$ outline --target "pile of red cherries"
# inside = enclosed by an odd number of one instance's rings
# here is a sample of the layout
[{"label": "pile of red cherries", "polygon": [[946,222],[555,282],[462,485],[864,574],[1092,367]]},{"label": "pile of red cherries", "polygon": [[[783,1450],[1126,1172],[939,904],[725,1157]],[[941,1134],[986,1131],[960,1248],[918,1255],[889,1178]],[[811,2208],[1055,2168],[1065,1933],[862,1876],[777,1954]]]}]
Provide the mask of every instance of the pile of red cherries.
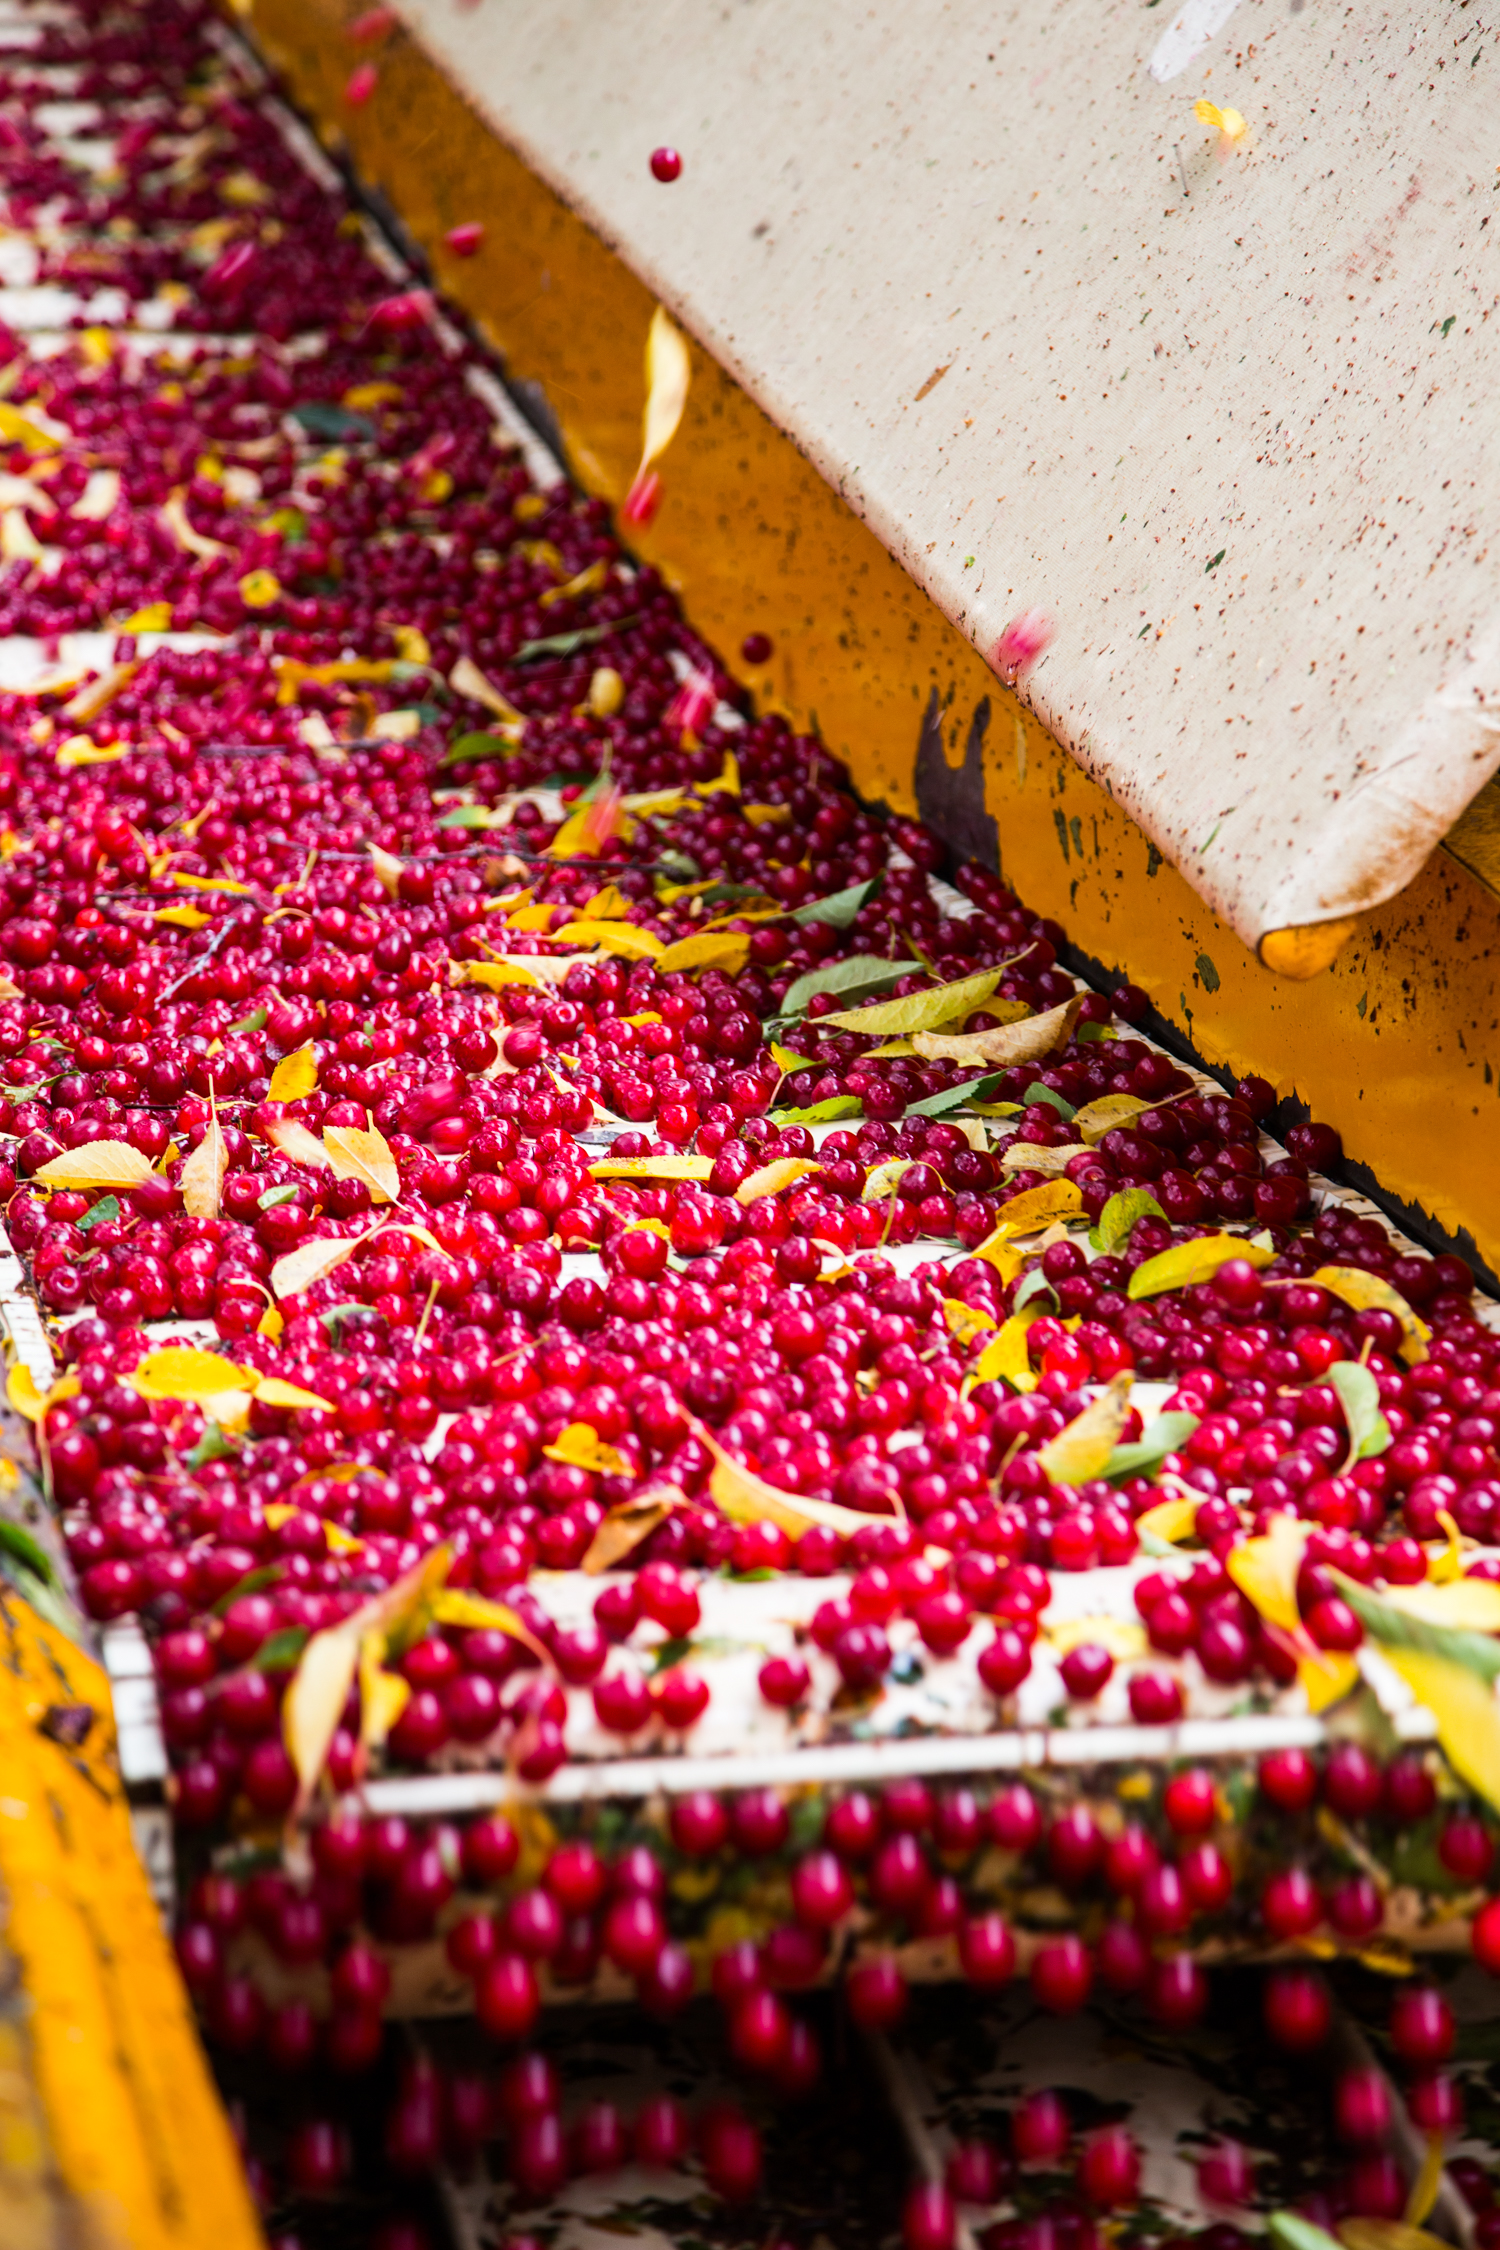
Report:
[{"label": "pile of red cherries", "polygon": [[[123,20],[87,6],[5,61],[4,210],[81,310],[45,349],[0,328],[8,491],[0,631],[39,644],[32,686],[0,693],[0,1193],[66,1371],[38,1452],[91,1616],[139,1619],[153,1647],[187,1891],[179,1953],[214,2039],[292,2068],[362,2069],[379,2057],[393,1948],[432,1946],[498,2041],[524,2041],[546,1994],[611,1974],[664,2014],[711,1987],[741,2069],[791,2094],[817,2078],[817,2040],[792,2002],[860,1931],[843,1990],[857,2024],[889,2029],[906,2006],[905,1945],[940,1939],[979,1987],[1025,1972],[1045,2008],[1133,1994],[1161,2024],[1191,2024],[1207,2004],[1195,1939],[1368,1941],[1382,1913],[1368,1877],[1335,1874],[1305,1816],[1317,1796],[1371,1842],[1428,1820],[1453,1894],[1472,1907],[1493,1861],[1491,1824],[1414,1755],[1278,1753],[1251,1788],[1306,1859],[1236,1880],[1223,1795],[1206,1773],[1179,1772],[1130,1816],[1032,1792],[904,1783],[792,1805],[774,1790],[687,1794],[613,1843],[580,1815],[526,1840],[503,1812],[451,1824],[363,1814],[357,1696],[335,1730],[305,1862],[256,1863],[298,1795],[281,1710],[300,1648],[445,1546],[449,1588],[504,1603],[525,1629],[433,1628],[398,1660],[411,1692],[383,1751],[390,1772],[485,1759],[540,1784],[565,1762],[570,1690],[616,1742],[688,1745],[711,1692],[691,1660],[706,1573],[835,1579],[806,1629],[856,1711],[890,1677],[895,1618],[939,1661],[970,1647],[1001,1724],[1028,1675],[1053,1575],[1132,1561],[1139,1517],[1170,1489],[1194,1498],[1195,1566],[1139,1578],[1135,1603],[1159,1664],[1130,1677],[1132,1715],[1170,1724],[1192,1678],[1274,1694],[1297,1666],[1224,1568],[1233,1545],[1288,1510],[1313,1524],[1297,1595],[1313,1643],[1347,1651],[1362,1632],[1335,1579],[1410,1584],[1445,1526],[1487,1544],[1500,1506],[1500,1340],[1475,1315],[1464,1261],[1415,1254],[1317,1188],[1341,1147],[1318,1123],[1262,1141],[1275,1093],[1259,1078],[1209,1090],[1140,1036],[1145,994],[1089,992],[1054,1052],[986,1079],[987,1137],[951,1093],[974,1073],[843,1025],[836,963],[911,963],[874,987],[888,1000],[997,972],[957,1027],[979,1033],[1074,999],[1064,934],[982,866],[951,868],[928,829],[863,809],[836,758],[749,700],[593,500],[534,480],[424,290],[393,287],[348,208],[309,177],[196,9],[149,5]],[[523,2050],[494,2089],[411,2077],[391,2130],[414,2167],[503,2127],[525,2193],[688,2133],[673,2104],[563,2130],[546,2067]],[[1123,1372],[1159,1384],[1196,1425],[1152,1475],[1058,1482],[1042,1450]],[[131,1380],[167,1324],[321,1404],[250,1403],[241,1427]],[[577,1570],[612,1513],[663,1487],[676,1502],[601,1585],[588,1623],[559,1627],[533,1574]],[[1446,2003],[1423,1983],[1400,1990],[1390,2033],[1422,2123],[1453,2125]],[[1077,1217],[1027,1242],[1024,1278],[993,1253],[1015,1201],[1054,1175],[1002,1164],[1008,1139],[1066,1157]],[[1139,1302],[1130,1277],[1172,1244],[1227,1228],[1263,1234],[1275,1256]],[[857,1512],[858,1529],[729,1519],[711,1489],[725,1455],[786,1497]],[[83,171],[32,116],[59,67],[116,140],[112,169]],[[1268,2023],[1289,2048],[1326,2038],[1329,2000],[1316,1969],[1284,1966],[1266,1984]],[[1361,1357],[1374,1374],[1391,1442],[1350,1467],[1332,1365]],[[716,1944],[689,1905],[749,1870],[775,1900],[759,1933]],[[1392,1311],[1352,1309],[1313,1277],[1328,1264],[1382,1276],[1432,1331],[1416,1365]],[[699,2131],[706,2177],[729,2195],[755,2186],[754,2128],[716,2112]],[[307,1159],[334,1129],[380,1133],[400,1194]],[[1040,1282],[1024,1382],[973,1380],[978,1353]],[[49,1166],[102,1143],[150,1162],[120,1187],[49,1185]],[[1045,1878],[1094,1933],[1025,1931],[996,1903]],[[1128,2140],[1086,2144],[1083,2188],[1101,2209],[1132,2193]],[[214,1133],[226,1159],[209,1214],[184,1202],[184,1169]],[[1067,1697],[1088,1707],[1115,1660],[1086,1642],[1061,1667]],[[316,1242],[358,1245],[303,1288],[276,1287],[279,1264]],[[809,1664],[782,1654],[760,1668],[764,1703],[796,1712]],[[1146,1105],[1094,1145],[1074,1113],[1120,1093]],[[1155,1200],[1109,1250],[1087,1233],[1127,1190]],[[642,1629],[684,1649],[664,1671],[616,1659]],[[1389,2216],[1394,2189],[1375,2154],[1351,2208]],[[953,2192],[992,2202],[1002,2158],[978,2152]],[[337,2142],[312,2127],[290,2175],[307,2187]],[[945,2189],[930,2190],[907,2238],[941,2243]],[[305,1055],[312,1089],[277,1096],[277,1067]],[[123,291],[125,317],[91,326],[90,299]],[[63,635],[108,636],[73,673]],[[1475,1949],[1500,1966],[1490,1908]],[[786,1184],[738,1192],[788,1158]]]}]

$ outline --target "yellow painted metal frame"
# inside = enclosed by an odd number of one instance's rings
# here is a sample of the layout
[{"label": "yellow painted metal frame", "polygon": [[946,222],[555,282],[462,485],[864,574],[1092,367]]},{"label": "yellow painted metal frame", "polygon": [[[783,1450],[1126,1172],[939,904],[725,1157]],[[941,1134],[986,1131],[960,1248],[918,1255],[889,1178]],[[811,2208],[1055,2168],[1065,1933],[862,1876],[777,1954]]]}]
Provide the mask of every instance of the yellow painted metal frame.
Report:
[{"label": "yellow painted metal frame", "polygon": [[[685,422],[663,464],[666,498],[655,523],[634,542],[682,591],[694,623],[731,657],[751,630],[772,636],[771,663],[745,675],[763,701],[820,730],[867,796],[910,811],[923,717],[936,697],[950,763],[961,760],[977,708],[990,706],[983,784],[1006,876],[1034,908],[1059,919],[1087,955],[1132,977],[1211,1065],[1261,1073],[1342,1131],[1348,1153],[1372,1167],[1385,1187],[1500,1266],[1500,1177],[1489,1138],[1500,1122],[1500,904],[1468,869],[1440,853],[1404,894],[1355,925],[1269,935],[1262,948],[1281,976],[1251,955],[989,669],[780,430],[730,377],[698,350]],[[541,385],[582,483],[618,503],[638,456],[649,292],[618,255],[503,143],[409,37],[393,31],[379,53],[375,95],[356,109],[342,99],[357,50],[345,32],[363,0],[238,0],[242,21],[326,139],[390,200],[446,290],[504,356],[512,378]],[[447,230],[474,219],[486,227],[479,255],[461,260],[444,247]]]},{"label": "yellow painted metal frame", "polygon": [[[256,2250],[262,2239],[241,2165],[134,1842],[116,1758],[108,1681],[102,1670],[8,1589],[0,1590],[0,1945],[19,1970],[25,2012],[0,2026],[0,2243],[17,2250]],[[81,1705],[97,1714],[83,1748],[70,1748],[44,1729],[49,1708]]]}]

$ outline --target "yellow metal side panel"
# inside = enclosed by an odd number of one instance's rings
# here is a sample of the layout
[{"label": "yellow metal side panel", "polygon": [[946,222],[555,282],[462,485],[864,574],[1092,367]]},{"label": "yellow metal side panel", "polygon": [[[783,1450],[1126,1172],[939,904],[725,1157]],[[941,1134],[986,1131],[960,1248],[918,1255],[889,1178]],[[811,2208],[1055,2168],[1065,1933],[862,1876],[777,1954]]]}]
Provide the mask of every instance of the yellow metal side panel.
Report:
[{"label": "yellow metal side panel", "polygon": [[[1211,1063],[1263,1074],[1343,1132],[1349,1153],[1377,1170],[1383,1184],[1500,1265],[1500,1171],[1490,1156],[1500,1112],[1500,905],[1460,866],[1439,856],[1403,895],[1367,918],[1331,970],[1300,986],[1268,973],[1156,853],[1138,828],[1057,746],[748,395],[695,348],[695,378],[684,424],[662,464],[665,498],[656,522],[633,543],[682,589],[693,621],[733,662],[744,634],[763,629],[776,645],[770,665],[744,674],[764,701],[820,728],[867,796],[910,812],[924,715],[937,710],[949,765],[962,765],[977,711],[989,706],[975,752],[1004,870],[1032,906],[1059,919],[1088,955],[1130,974]],[[444,287],[504,354],[512,377],[541,385],[584,484],[618,503],[637,463],[650,294],[615,253],[502,143],[418,49],[398,31],[379,53],[375,96],[355,110],[341,99],[357,51],[343,31],[357,0],[244,0],[250,29],[299,102],[401,215]],[[448,228],[477,218],[486,226],[480,254],[460,260],[443,246]]]},{"label": "yellow metal side panel", "polygon": [[[67,2223],[52,2240],[92,2250],[255,2250],[261,2237],[233,2140],[200,2049],[190,2011],[137,1854],[115,1762],[108,1683],[102,1671],[9,1591],[0,1595],[0,1897],[4,1944],[18,1966],[26,2000],[26,2046]],[[43,1731],[49,1708],[79,1705],[97,1714],[84,1748],[72,1750]]]}]

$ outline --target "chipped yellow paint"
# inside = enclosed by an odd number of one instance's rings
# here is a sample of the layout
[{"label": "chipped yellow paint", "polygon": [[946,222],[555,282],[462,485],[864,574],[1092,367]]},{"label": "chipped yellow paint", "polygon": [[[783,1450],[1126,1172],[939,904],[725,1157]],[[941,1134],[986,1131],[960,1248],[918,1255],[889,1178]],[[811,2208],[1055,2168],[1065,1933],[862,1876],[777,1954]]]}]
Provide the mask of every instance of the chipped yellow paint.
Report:
[{"label": "chipped yellow paint", "polygon": [[[0,2149],[28,2157],[67,2217],[44,2241],[75,2242],[90,2250],[253,2250],[262,2242],[233,2140],[203,2057],[185,1994],[134,1846],[116,1762],[108,1683],[102,1671],[10,1591],[0,1591],[0,1876],[5,1946],[16,1962],[27,2000],[24,2059],[32,2102],[8,2086],[0,2090]],[[86,1704],[98,1715],[82,1749],[53,1741],[39,1723],[51,1706]],[[6,2245],[28,2241],[22,2227],[9,2231],[10,2196],[19,2200],[25,2173],[0,2193]]]},{"label": "chipped yellow paint", "polygon": [[[992,854],[1032,908],[1059,921],[1088,958],[1134,980],[1212,1066],[1261,1074],[1342,1132],[1347,1148],[1397,1194],[1500,1265],[1500,1172],[1491,1155],[1500,1113],[1500,902],[1468,866],[1441,852],[1403,894],[1359,921],[1328,968],[1316,956],[1327,934],[1268,933],[1262,945],[1290,974],[1275,975],[1210,911],[1121,808],[1052,739],[754,401],[693,343],[693,379],[682,423],[662,464],[664,502],[631,543],[681,590],[695,625],[720,647],[765,705],[818,728],[867,798],[928,816],[951,836],[963,786],[974,849]],[[489,127],[408,36],[388,43],[374,95],[355,110],[343,101],[351,53],[345,29],[363,0],[241,0],[236,12],[333,145],[388,197],[430,260],[437,279],[505,358],[512,377],[538,385],[555,413],[570,463],[583,486],[619,505],[639,459],[643,352],[654,294]],[[472,258],[456,258],[443,239],[453,225],[502,212]],[[750,631],[770,634],[774,653],[764,666],[739,665],[736,652]]]}]

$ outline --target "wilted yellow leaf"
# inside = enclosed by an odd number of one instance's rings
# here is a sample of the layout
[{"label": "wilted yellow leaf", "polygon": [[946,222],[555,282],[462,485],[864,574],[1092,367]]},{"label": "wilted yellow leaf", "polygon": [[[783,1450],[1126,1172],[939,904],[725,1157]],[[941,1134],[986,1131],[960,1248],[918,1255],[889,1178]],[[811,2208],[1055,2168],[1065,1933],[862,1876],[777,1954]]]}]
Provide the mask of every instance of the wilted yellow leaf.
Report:
[{"label": "wilted yellow leaf", "polygon": [[[1337,2237],[1347,2250],[1450,2250],[1452,2246],[1414,2221],[1350,2216],[1339,2221],[1336,2228]],[[1426,2192],[1426,2178],[1435,2139],[1438,2180],[1441,2180],[1444,2146],[1441,2136],[1429,2136],[1428,2149],[1421,2172],[1413,2182],[1409,2195],[1408,2210],[1412,2208]],[[1429,2202],[1421,2214],[1424,2218],[1433,2207]],[[1408,1955],[1403,1973],[1409,1973],[1411,1963]],[[1367,1965],[1379,1966],[1379,1961]]]},{"label": "wilted yellow leaf", "polygon": [[592,1163],[589,1168],[591,1175],[597,1179],[634,1178],[706,1181],[713,1171],[713,1158],[691,1154],[663,1154],[626,1159],[605,1158]]},{"label": "wilted yellow leaf", "polygon": [[367,846],[370,852],[373,870],[388,898],[397,898],[403,863],[400,858],[371,841]]},{"label": "wilted yellow leaf", "polygon": [[1086,1144],[1095,1146],[1110,1131],[1129,1125],[1132,1120],[1148,1110],[1160,1106],[1150,1100],[1125,1094],[1116,1093],[1099,1097],[1078,1109],[1073,1120]]},{"label": "wilted yellow leaf", "polygon": [[336,1627],[313,1635],[303,1651],[283,1701],[282,1721],[285,1744],[299,1778],[299,1800],[305,1802],[315,1787],[359,1667],[362,1631],[355,1616]]},{"label": "wilted yellow leaf", "polygon": [[24,1363],[18,1362],[9,1369],[7,1380],[7,1397],[11,1408],[33,1423],[40,1423],[54,1405],[79,1394],[82,1386],[78,1373],[70,1371],[52,1383],[45,1394],[38,1391],[29,1369]]},{"label": "wilted yellow leaf", "polygon": [[1009,1175],[1024,1171],[1036,1171],[1049,1178],[1064,1178],[1068,1163],[1080,1154],[1079,1145],[1066,1143],[1053,1146],[1013,1141],[1005,1147],[1001,1159],[1002,1171]]},{"label": "wilted yellow leaf", "polygon": [[678,1487],[662,1485],[646,1489],[610,1510],[598,1527],[580,1565],[585,1573],[593,1575],[614,1567],[646,1539],[685,1498]]},{"label": "wilted yellow leaf", "polygon": [[710,1480],[711,1494],[725,1515],[733,1522],[773,1521],[795,1541],[815,1522],[848,1537],[871,1521],[868,1515],[831,1502],[823,1502],[804,1495],[782,1493],[728,1454],[711,1429],[690,1417],[690,1427],[715,1461]]},{"label": "wilted yellow leaf", "polygon": [[1232,1581],[1266,1622],[1292,1636],[1301,1632],[1296,1587],[1312,1526],[1288,1514],[1273,1515],[1265,1533],[1233,1547],[1225,1558],[1225,1568]]},{"label": "wilted yellow leaf", "polygon": [[61,717],[75,724],[86,724],[102,712],[130,681],[139,669],[139,660],[118,662],[107,668],[94,682],[76,691],[62,707]]},{"label": "wilted yellow leaf", "polygon": [[48,1160],[33,1176],[39,1184],[50,1187],[78,1189],[101,1188],[129,1188],[139,1185],[151,1176],[152,1167],[149,1158],[128,1143],[110,1140],[92,1142]]},{"label": "wilted yellow leaf", "polygon": [[683,413],[691,379],[691,364],[687,343],[660,304],[654,311],[648,335],[646,358],[647,397],[643,421],[643,446],[636,480],[642,477],[674,437]]},{"label": "wilted yellow leaf", "polygon": [[1229,1260],[1243,1259],[1256,1268],[1270,1264],[1275,1252],[1252,1240],[1230,1235],[1218,1234],[1194,1239],[1170,1248],[1141,1264],[1130,1277],[1126,1295],[1135,1301],[1207,1281]]},{"label": "wilted yellow leaf", "polygon": [[431,1604],[434,1621],[440,1625],[476,1630],[500,1631],[515,1639],[534,1653],[545,1666],[551,1667],[551,1655],[515,1611],[505,1604],[464,1590],[445,1586],[435,1594]]},{"label": "wilted yellow leaf", "polygon": [[519,740],[525,729],[526,716],[504,696],[468,656],[459,657],[449,676],[449,686],[461,697],[478,703],[502,721],[502,732],[506,739]]},{"label": "wilted yellow leaf", "polygon": [[[917,1052],[928,1059],[947,1059],[962,1063],[984,1063],[1001,1069],[1044,1059],[1067,1040],[1075,1025],[1085,996],[1081,995],[1042,1014],[976,1034],[948,1035],[918,1027],[912,1040]],[[999,1005],[987,1012],[999,1013]],[[973,1008],[985,1004],[975,1001]]]},{"label": "wilted yellow leaf", "polygon": [[55,422],[38,407],[33,408],[29,416],[7,402],[0,402],[0,440],[8,446],[20,446],[30,452],[54,451],[70,434],[64,426]]},{"label": "wilted yellow leaf", "polygon": [[185,1211],[193,1218],[215,1218],[219,1216],[223,1183],[228,1166],[227,1148],[215,1114],[199,1144],[184,1161],[178,1183]]},{"label": "wilted yellow leaf", "polygon": [[546,1458],[598,1474],[628,1474],[629,1464],[615,1447],[600,1439],[590,1424],[576,1420],[567,1425],[553,1442],[543,1448]]},{"label": "wilted yellow leaf", "polygon": [[632,903],[614,882],[609,882],[593,893],[581,909],[584,917],[597,921],[621,920],[627,918]]},{"label": "wilted yellow leaf", "polygon": [[1387,1605],[1420,1620],[1457,1629],[1500,1634],[1500,1583],[1484,1579],[1456,1576],[1443,1583],[1421,1583],[1405,1587],[1387,1586],[1380,1597]]},{"label": "wilted yellow leaf", "polygon": [[1040,1306],[1029,1305],[1007,1318],[992,1341],[986,1346],[971,1371],[975,1384],[1004,1380],[1020,1391],[1035,1390],[1038,1379],[1030,1369],[1028,1338],[1029,1330],[1040,1315]]},{"label": "wilted yellow leaf", "polygon": [[207,926],[212,917],[200,909],[187,905],[181,905],[154,910],[152,917],[154,921],[194,931]]},{"label": "wilted yellow leaf", "polygon": [[254,1390],[259,1379],[257,1371],[210,1352],[184,1346],[166,1346],[148,1353],[138,1364],[128,1381],[143,1398],[191,1403],[210,1400],[228,1391]]},{"label": "wilted yellow leaf", "polygon": [[1298,1678],[1306,1696],[1310,1712],[1317,1715],[1341,1700],[1355,1687],[1361,1675],[1356,1657],[1346,1653],[1313,1650],[1298,1657]]},{"label": "wilted yellow leaf", "polygon": [[778,1193],[798,1180],[822,1171],[821,1163],[811,1158],[781,1158],[760,1167],[748,1175],[735,1191],[736,1199],[742,1206]]},{"label": "wilted yellow leaf", "polygon": [[372,1126],[368,1129],[352,1127],[327,1127],[322,1141],[335,1178],[363,1180],[376,1204],[398,1201],[400,1193],[400,1180],[396,1158],[381,1132]]},{"label": "wilted yellow leaf", "polygon": [[268,1099],[282,1103],[288,1103],[304,1098],[316,1088],[318,1077],[318,1063],[314,1045],[309,1042],[279,1060],[272,1073],[269,1084]]},{"label": "wilted yellow leaf", "polygon": [[1404,1334],[1399,1354],[1408,1364],[1415,1365],[1427,1359],[1431,1330],[1393,1286],[1380,1277],[1357,1268],[1341,1266],[1323,1266],[1310,1278],[1355,1310],[1376,1309],[1389,1312],[1400,1322]]},{"label": "wilted yellow leaf", "polygon": [[372,1630],[361,1637],[359,1652],[360,1743],[366,1753],[380,1749],[405,1709],[412,1692],[409,1681],[401,1674],[384,1668],[387,1643],[383,1634]]},{"label": "wilted yellow leaf", "polygon": [[749,933],[711,933],[705,932],[681,939],[666,947],[656,964],[662,975],[676,971],[699,971],[713,967],[735,976],[743,969],[748,958],[750,939]]},{"label": "wilted yellow leaf", "polygon": [[555,960],[533,959],[524,963],[514,958],[500,960],[450,962],[450,981],[457,985],[467,983],[494,990],[517,984],[536,985],[544,974],[562,978],[574,964],[559,957]]},{"label": "wilted yellow leaf", "polygon": [[211,559],[231,554],[232,550],[227,545],[198,532],[187,515],[184,493],[180,491],[172,493],[158,510],[158,517],[179,548],[202,559]]},{"label": "wilted yellow leaf", "polygon": [[1046,1627],[1044,1635],[1047,1644],[1061,1657],[1079,1646],[1094,1645],[1102,1647],[1118,1661],[1130,1661],[1148,1654],[1149,1642],[1145,1628],[1136,1619],[1104,1614],[1063,1619]]},{"label": "wilted yellow leaf", "polygon": [[1061,1431],[1039,1449],[1036,1457],[1052,1482],[1079,1485],[1099,1476],[1107,1465],[1129,1416],[1130,1373],[1122,1371]]},{"label": "wilted yellow leaf", "polygon": [[120,621],[116,629],[121,632],[139,635],[147,633],[170,631],[172,621],[172,603],[165,601],[159,601],[145,606]]}]

